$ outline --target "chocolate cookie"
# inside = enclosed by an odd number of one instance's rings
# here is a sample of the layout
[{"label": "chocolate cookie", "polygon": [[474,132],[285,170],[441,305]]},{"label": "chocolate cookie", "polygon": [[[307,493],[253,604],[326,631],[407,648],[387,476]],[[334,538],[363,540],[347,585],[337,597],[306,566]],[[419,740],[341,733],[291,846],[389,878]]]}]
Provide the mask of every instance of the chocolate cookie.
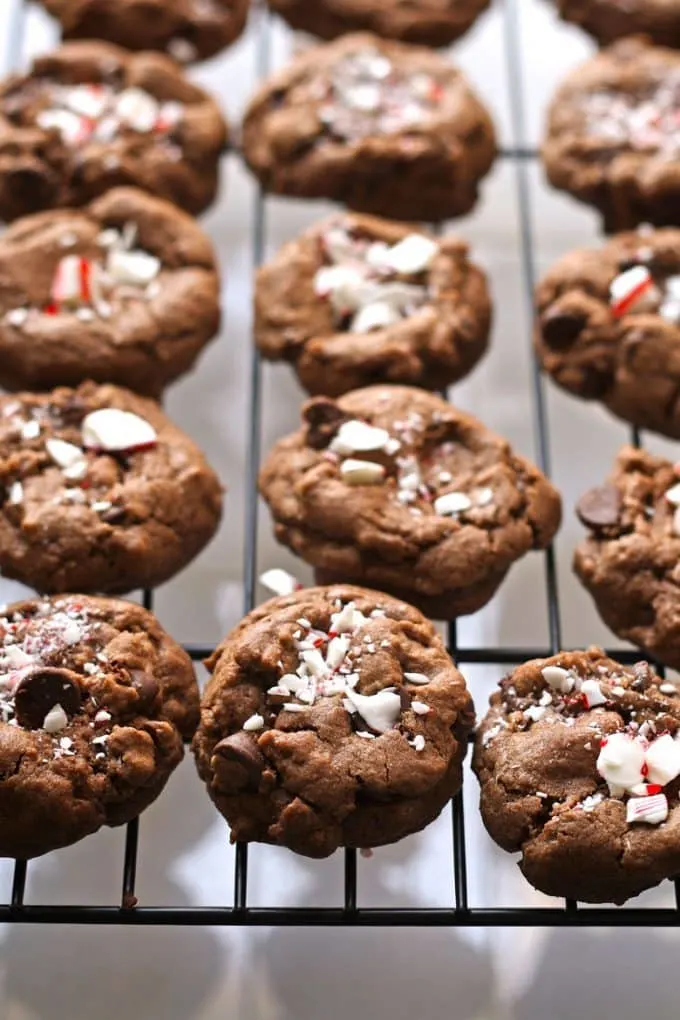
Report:
[{"label": "chocolate cookie", "polygon": [[325,398],[312,399],[303,407],[303,428],[275,444],[260,474],[260,489],[274,516],[276,538],[314,566],[319,584],[345,580],[369,584],[411,602],[433,617],[448,618],[477,611],[492,597],[513,562],[532,549],[548,546],[560,523],[560,497],[540,472],[476,419],[455,409],[435,394],[407,387],[375,386],[348,393],[336,402]]},{"label": "chocolate cookie", "polygon": [[537,348],[543,368],[565,389],[583,398],[599,400],[616,415],[639,426],[680,438],[680,229],[669,229],[647,230],[614,236],[599,250],[580,249],[565,256],[547,274],[537,288]]},{"label": "chocolate cookie", "polygon": [[505,851],[522,853],[520,868],[529,882],[544,893],[589,902],[620,902],[680,873],[680,699],[677,688],[656,676],[645,661],[628,668],[611,659],[597,647],[524,663],[506,676],[490,699],[490,708],[477,733],[473,765],[480,781],[482,818],[490,835]]},{"label": "chocolate cookie", "polygon": [[341,846],[365,848],[394,842],[430,823],[460,787],[468,733],[474,722],[474,708],[464,682],[431,623],[413,608],[377,592],[341,585],[328,588],[312,588],[268,601],[246,617],[221,644],[206,664],[212,673],[202,700],[201,722],[193,743],[198,769],[215,804],[230,823],[233,840],[275,843],[310,857],[325,857]]},{"label": "chocolate cookie", "polygon": [[115,4],[109,0],[40,0],[45,9],[60,22],[64,39],[101,39],[131,50],[165,50],[176,59],[183,63],[207,58],[217,53],[236,39],[243,30],[247,19],[249,0],[116,0]]},{"label": "chocolate cookie", "polygon": [[79,591],[119,593],[162,584],[192,560],[216,532],[221,512],[221,485],[194,443],[168,420],[155,403],[117,387],[85,383],[76,389],[61,388],[45,394],[20,393],[0,398],[0,572],[44,592]]},{"label": "chocolate cookie", "polygon": [[577,512],[589,535],[575,550],[574,571],[592,596],[604,621],[619,636],[643,648],[648,654],[673,667],[680,669],[680,484],[679,466],[644,451],[628,447],[619,452],[612,473],[605,484],[586,493],[577,505]]},{"label": "chocolate cookie", "polygon": [[549,109],[547,137],[542,150],[549,182],[602,211],[606,231],[625,230],[645,221],[660,225],[680,225],[680,125],[676,116],[680,100],[680,54],[672,50],[652,46],[639,39],[626,39],[609,47],[574,70],[558,90]]},{"label": "chocolate cookie", "polygon": [[258,270],[255,294],[255,340],[265,358],[290,361],[309,393],[336,395],[377,380],[416,384],[438,390],[466,375],[486,350],[491,322],[491,306],[484,273],[469,261],[467,244],[454,237],[435,238],[409,226],[359,215],[340,214],[317,224],[283,247],[271,262]]},{"label": "chocolate cookie", "polygon": [[16,222],[0,239],[0,384],[6,389],[49,389],[59,385],[76,385],[86,379],[123,384],[137,391],[158,397],[167,384],[191,368],[199,353],[220,327],[220,291],[213,250],[207,237],[190,217],[166,202],[134,189],[114,189],[82,210],[44,211]]},{"label": "chocolate cookie", "polygon": [[465,33],[489,4],[490,0],[382,0],[378,3],[373,0],[268,0],[269,6],[293,27],[329,40],[353,31],[369,31],[386,38],[436,47],[447,46]]},{"label": "chocolate cookie", "polygon": [[0,83],[0,217],[8,221],[39,210],[83,205],[114,187],[131,184],[167,199],[196,215],[212,202],[217,191],[219,158],[226,141],[226,125],[216,103],[201,89],[191,83],[172,59],[156,53],[133,54],[103,42],[71,42],[50,54],[36,58],[29,73],[13,76]]},{"label": "chocolate cookie", "polygon": [[120,825],[134,818],[160,794],[170,774],[183,756],[182,737],[191,738],[198,721],[198,691],[191,661],[181,647],[165,633],[153,615],[137,605],[112,599],[60,595],[50,599],[20,602],[3,609],[0,619],[0,857],[31,858],[73,843],[105,825]]},{"label": "chocolate cookie", "polygon": [[640,34],[647,36],[656,44],[680,48],[680,7],[677,0],[555,0],[560,14],[565,20],[575,23],[595,37],[602,46],[625,36]]},{"label": "chocolate cookie", "polygon": [[357,210],[408,220],[439,220],[468,213],[478,198],[478,183],[491,167],[496,151],[492,120],[460,72],[430,50],[384,41],[370,34],[357,34],[308,50],[264,83],[250,104],[243,125],[243,150],[246,161],[265,189],[274,193],[313,198],[331,198]]}]

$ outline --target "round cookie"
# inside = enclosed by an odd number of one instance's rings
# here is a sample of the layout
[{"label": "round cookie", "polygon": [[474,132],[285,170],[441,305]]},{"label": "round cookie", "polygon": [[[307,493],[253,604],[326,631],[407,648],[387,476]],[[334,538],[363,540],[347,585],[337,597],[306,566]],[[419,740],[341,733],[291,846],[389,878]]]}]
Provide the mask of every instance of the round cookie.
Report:
[{"label": "round cookie", "polygon": [[543,157],[550,184],[571,193],[576,198],[601,210],[607,232],[628,229],[644,222],[665,226],[680,225],[680,127],[676,114],[680,101],[680,54],[672,50],[652,46],[639,38],[619,41],[581,65],[566,78],[550,105]]},{"label": "round cookie", "polygon": [[340,214],[315,225],[282,248],[272,260],[258,270],[255,293],[255,340],[264,358],[290,361],[307,392],[334,396],[378,380],[440,389],[466,375],[486,351],[491,321],[491,305],[484,273],[468,259],[468,246],[456,237],[435,238],[410,226],[356,214]]},{"label": "round cookie", "polygon": [[413,608],[378,592],[343,585],[308,589],[268,601],[246,617],[226,638],[206,664],[212,673],[202,699],[201,722],[193,743],[198,770],[215,804],[230,824],[233,840],[275,843],[310,857],[326,857],[339,847],[367,848],[392,843],[428,825],[460,788],[468,734],[474,722],[474,708],[464,682],[431,623]]},{"label": "round cookie", "polygon": [[359,211],[408,220],[440,220],[469,213],[478,198],[478,183],[491,168],[496,150],[493,123],[462,74],[441,56],[426,49],[382,40],[370,34],[355,34],[306,51],[264,83],[248,106],[243,126],[243,152],[248,165],[267,191],[292,196],[333,199]]},{"label": "round cookie", "polygon": [[574,559],[575,572],[594,600],[601,616],[614,633],[640,647],[648,654],[674,668],[680,669],[680,596],[677,591],[680,580],[680,472],[677,465],[642,450],[626,447],[619,453],[606,484],[586,492],[577,505],[578,516],[588,530],[587,538],[576,548]]},{"label": "round cookie", "polygon": [[86,379],[121,384],[142,393],[159,397],[166,385],[191,368],[202,349],[218,331],[220,320],[220,287],[211,243],[192,218],[172,205],[136,189],[114,189],[81,210],[46,211],[17,221],[0,237],[0,384],[6,389],[50,389],[59,385],[76,385]]},{"label": "round cookie", "polygon": [[245,27],[250,0],[115,0],[115,4],[108,0],[40,0],[45,9],[60,22],[64,39],[100,39],[131,50],[164,50],[182,63],[209,58],[226,47],[239,36]]},{"label": "round cookie", "polygon": [[137,605],[114,599],[59,595],[54,598],[20,602],[5,608],[0,618],[0,857],[32,858],[75,842],[105,825],[120,825],[134,818],[160,794],[169,776],[183,756],[182,738],[191,738],[198,721],[198,690],[191,661],[182,648],[163,631],[154,615]]},{"label": "round cookie", "polygon": [[133,185],[171,201],[194,215],[204,210],[215,199],[218,183],[218,163],[227,139],[226,124],[214,100],[187,79],[174,60],[154,52],[134,54],[101,42],[72,42],[35,59],[28,74],[11,76],[0,83],[0,218],[8,221],[40,210],[82,205],[120,185]]},{"label": "round cookie", "polygon": [[195,444],[170,422],[154,402],[113,386],[85,383],[76,389],[60,388],[46,394],[21,393],[0,397],[0,573],[44,592],[79,591],[119,593],[162,584],[189,563],[215,534],[221,516],[221,486]]},{"label": "round cookie", "polygon": [[620,903],[680,872],[680,699],[677,688],[656,676],[645,661],[628,668],[607,657],[599,648],[593,648],[530,661],[516,668],[502,680],[476,736],[473,767],[480,781],[482,818],[490,835],[505,851],[522,853],[520,868],[530,883],[546,894],[595,903]]},{"label": "round cookie", "polygon": [[373,0],[268,0],[269,6],[295,29],[309,32],[321,38],[329,40],[353,31],[369,31],[386,38],[435,47],[447,46],[465,33],[489,4],[490,0],[382,0],[378,3]]},{"label": "round cookie", "polygon": [[641,34],[647,36],[656,44],[673,47],[680,47],[680,7],[677,0],[555,0],[560,15],[566,20],[578,25],[593,36],[602,46],[625,36]]},{"label": "round cookie", "polygon": [[601,401],[614,415],[640,426],[680,439],[680,238],[680,229],[647,229],[614,236],[601,249],[582,249],[567,254],[547,273],[537,288],[537,350],[543,367],[561,387],[582,398]]},{"label": "round cookie", "polygon": [[492,597],[511,565],[529,550],[548,546],[560,523],[561,507],[558,493],[535,467],[512,451],[508,443],[472,417],[455,409],[437,395],[408,387],[376,386],[350,392],[336,401],[318,397],[303,406],[303,428],[276,443],[260,473],[260,490],[272,511],[277,539],[315,567],[319,584],[344,580],[370,585],[409,601],[432,617],[449,618],[477,611]]}]

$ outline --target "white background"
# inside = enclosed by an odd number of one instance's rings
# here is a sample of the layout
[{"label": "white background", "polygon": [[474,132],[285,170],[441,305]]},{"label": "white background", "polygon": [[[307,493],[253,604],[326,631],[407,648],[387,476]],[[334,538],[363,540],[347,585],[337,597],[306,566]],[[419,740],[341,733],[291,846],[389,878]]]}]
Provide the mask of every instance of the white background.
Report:
[{"label": "white background", "polygon": [[[625,1020],[647,1014],[658,1020],[677,1018],[677,938],[675,932],[490,930],[141,929],[16,926],[0,929],[0,1020],[115,1020],[125,1015],[143,1020],[311,1020],[349,1016],[396,1020],[444,1015],[459,1020],[553,1020],[610,1014]],[[229,489],[222,531],[211,546],[182,576],[159,592],[156,605],[163,623],[180,640],[214,644],[241,614],[250,333],[254,187],[235,155],[224,161],[222,200],[203,222],[217,246],[223,270],[226,317],[223,331],[194,374],[173,389],[168,401],[170,414],[200,443]],[[491,354],[452,398],[509,438],[524,454],[535,456],[530,364],[530,331],[521,273],[515,169],[501,159],[486,184],[476,213],[456,225],[491,276],[497,312]],[[225,823],[214,812],[188,758],[141,822],[137,894],[144,905],[228,904],[232,895],[233,859]],[[564,647],[613,641],[570,572],[571,553],[581,531],[572,510],[576,495],[602,478],[628,431],[599,410],[547,389],[554,477],[564,496],[565,522],[557,542]],[[359,902],[371,906],[444,906],[453,904],[449,814],[426,831],[359,863]],[[30,865],[26,902],[115,903],[120,893],[124,831],[108,830]],[[543,558],[536,553],[518,565],[489,607],[459,625],[462,645],[544,645],[548,640]],[[592,49],[580,32],[559,24],[545,0],[519,0],[530,141],[539,138],[547,100],[563,74]],[[342,856],[313,863],[274,848],[256,847],[250,853],[250,905],[339,905],[342,894]],[[478,822],[476,781],[466,773],[470,903],[487,907],[551,903],[525,884],[513,859],[495,849]],[[504,144],[512,144],[501,8],[498,4],[453,51],[492,109]],[[569,247],[595,242],[599,228],[595,215],[545,187],[540,168],[530,169],[537,262],[540,271]],[[253,86],[256,56],[253,31],[224,55],[192,73],[220,98],[235,124]],[[286,366],[264,368],[263,449],[297,424],[301,393]],[[17,68],[56,39],[54,27],[35,10],[26,19],[23,48],[18,50],[8,29],[16,0],[0,0],[0,32],[7,58]],[[267,203],[268,252],[330,209],[326,205],[276,199]],[[308,572],[274,544],[266,510],[260,509],[259,567],[286,566],[307,580]],[[501,670],[466,670],[480,711]],[[277,23],[273,35],[273,61],[284,63],[297,41]],[[639,898],[636,904],[672,905],[670,885]],[[12,867],[0,861],[0,900],[7,901]],[[22,595],[20,586],[0,581],[0,602]],[[649,446],[672,454],[673,445],[652,439]]]}]

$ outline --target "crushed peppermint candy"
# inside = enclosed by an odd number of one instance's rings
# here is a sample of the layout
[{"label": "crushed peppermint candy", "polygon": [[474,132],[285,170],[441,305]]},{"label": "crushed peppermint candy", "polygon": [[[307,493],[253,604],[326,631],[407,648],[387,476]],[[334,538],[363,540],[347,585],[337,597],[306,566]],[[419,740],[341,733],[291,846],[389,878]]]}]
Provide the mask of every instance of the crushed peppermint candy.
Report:
[{"label": "crushed peppermint candy", "polygon": [[606,144],[608,151],[615,147],[622,151],[629,149],[646,152],[658,159],[671,160],[676,158],[680,152],[680,119],[677,114],[680,107],[680,74],[670,74],[655,85],[646,89],[644,95],[618,90],[601,89],[583,96],[582,106],[588,134],[601,140]]},{"label": "crushed peppermint candy", "polygon": [[242,729],[249,732],[259,730],[264,727],[264,719],[262,715],[256,713],[250,716],[243,724]]},{"label": "crushed peppermint candy", "polygon": [[662,792],[653,796],[645,797],[631,797],[626,803],[626,820],[628,824],[639,823],[644,823],[652,825],[659,825],[668,818],[669,808],[667,797]]},{"label": "crushed peppermint candy", "polygon": [[645,265],[634,265],[616,276],[610,286],[610,304],[613,316],[618,319],[632,312],[637,313],[645,312],[658,314],[667,321],[674,324],[680,324],[680,275],[669,276],[655,280],[649,268]]},{"label": "crushed peppermint candy", "polygon": [[259,578],[260,583],[270,591],[279,596],[288,595],[302,589],[302,584],[290,573],[280,568],[272,568],[262,573]]},{"label": "crushed peppermint candy", "polygon": [[85,448],[101,451],[128,453],[153,447],[157,440],[157,432],[150,423],[134,413],[114,408],[104,408],[92,412],[84,417],[81,428]]},{"label": "crushed peppermint candy", "polygon": [[167,135],[182,118],[183,105],[174,101],[159,101],[147,91],[135,86],[118,90],[104,84],[86,84],[66,85],[50,84],[47,105],[37,113],[36,125],[45,130],[56,130],[67,145],[79,147],[87,143],[107,143],[112,141],[123,131],[133,131],[140,134],[156,133],[160,135]]}]

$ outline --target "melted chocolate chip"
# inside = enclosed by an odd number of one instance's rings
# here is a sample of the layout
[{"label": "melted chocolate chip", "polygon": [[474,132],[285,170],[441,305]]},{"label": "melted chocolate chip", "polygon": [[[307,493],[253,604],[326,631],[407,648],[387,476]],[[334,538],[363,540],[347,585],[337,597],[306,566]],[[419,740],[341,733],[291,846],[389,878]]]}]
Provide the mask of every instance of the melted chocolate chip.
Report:
[{"label": "melted chocolate chip", "polygon": [[31,729],[41,728],[47,714],[59,703],[68,717],[73,716],[78,712],[81,702],[81,690],[77,674],[65,669],[53,667],[35,668],[20,680],[15,691],[15,710],[17,719],[21,726]]},{"label": "melted chocolate chip", "polygon": [[242,731],[231,735],[218,742],[213,751],[213,758],[221,759],[223,763],[233,766],[227,769],[220,767],[219,761],[213,766],[229,783],[240,789],[249,787],[257,789],[263,771],[266,765],[266,760],[260,751],[255,739]]},{"label": "melted chocolate chip", "polygon": [[133,670],[131,674],[134,688],[135,687],[142,707],[147,708],[151,706],[158,696],[159,692],[158,684],[152,675],[142,670]]},{"label": "melted chocolate chip", "polygon": [[310,400],[303,409],[303,418],[308,423],[307,434],[307,444],[313,448],[320,449],[327,447],[343,422],[350,420],[349,416],[340,409],[335,402],[325,397],[321,397]]},{"label": "melted chocolate chip", "polygon": [[547,312],[541,320],[541,329],[544,341],[550,347],[556,349],[563,349],[569,347],[579,336],[586,324],[588,318],[582,313],[556,310]]},{"label": "melted chocolate chip", "polygon": [[406,711],[410,708],[413,699],[411,693],[404,687],[399,687],[397,693],[399,694],[400,702],[400,710],[402,713]]},{"label": "melted chocolate chip", "polygon": [[621,511],[621,497],[618,489],[611,485],[604,485],[592,489],[583,495],[578,502],[576,508],[577,515],[584,525],[595,530],[611,527],[617,524]]}]

